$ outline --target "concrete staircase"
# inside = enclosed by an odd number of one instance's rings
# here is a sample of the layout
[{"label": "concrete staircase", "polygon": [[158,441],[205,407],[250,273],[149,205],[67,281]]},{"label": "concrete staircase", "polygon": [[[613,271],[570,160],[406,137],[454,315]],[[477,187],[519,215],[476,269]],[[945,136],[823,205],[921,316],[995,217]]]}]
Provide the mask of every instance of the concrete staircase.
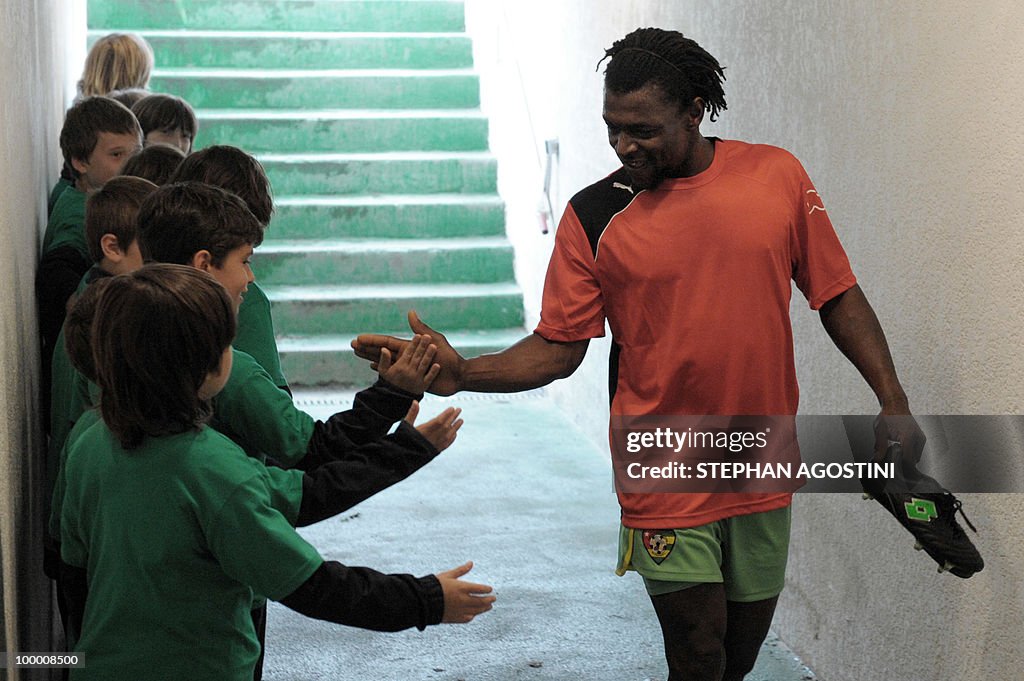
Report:
[{"label": "concrete staircase", "polygon": [[201,123],[196,148],[217,143],[236,145],[256,155],[265,166],[274,191],[276,212],[254,264],[258,280],[272,300],[283,366],[295,386],[364,385],[373,378],[365,364],[353,356],[348,343],[358,332],[408,333],[404,313],[413,308],[470,356],[503,348],[523,335],[522,298],[513,276],[511,247],[504,234],[504,206],[496,191],[496,161],[488,151],[488,123],[479,109],[479,89],[460,1],[440,0],[89,0],[90,38],[114,31],[137,31],[153,45],[157,66],[150,89],[183,96],[196,110]]}]

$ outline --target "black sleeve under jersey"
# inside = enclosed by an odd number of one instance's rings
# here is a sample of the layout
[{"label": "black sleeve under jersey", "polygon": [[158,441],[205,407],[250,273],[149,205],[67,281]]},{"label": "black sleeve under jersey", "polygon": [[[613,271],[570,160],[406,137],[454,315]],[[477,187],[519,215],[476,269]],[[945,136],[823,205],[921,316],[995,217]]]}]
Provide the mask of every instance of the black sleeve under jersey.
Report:
[{"label": "black sleeve under jersey", "polygon": [[438,450],[412,426],[402,421],[394,434],[350,450],[344,459],[327,463],[304,473],[302,487],[302,498],[296,526],[300,527],[312,524],[341,513],[378,492],[407,477],[437,456]]},{"label": "black sleeve under jersey", "polygon": [[328,462],[346,459],[350,451],[359,446],[376,441],[385,436],[395,423],[403,419],[414,400],[422,399],[422,395],[409,393],[382,380],[378,380],[373,386],[360,392],[355,396],[353,408],[335,414],[325,421],[317,421],[305,455],[296,467],[308,472]]},{"label": "black sleeve under jersey", "polygon": [[39,315],[40,332],[51,352],[65,318],[67,301],[75,291],[90,265],[75,249],[64,245],[45,254],[40,261],[35,282]]},{"label": "black sleeve under jersey", "polygon": [[52,354],[66,315],[67,302],[74,293],[90,265],[74,248],[66,246],[54,249],[43,256],[38,267],[35,283],[39,328],[41,339],[42,372],[41,399],[44,427],[48,433],[50,423],[49,418]]},{"label": "black sleeve under jersey", "polygon": [[333,561],[325,561],[310,578],[289,595],[280,600],[282,604],[306,616],[345,625],[380,631],[397,631],[413,627],[423,630],[426,626],[440,623],[444,613],[444,597],[440,582],[432,575],[417,578],[411,575],[381,573],[368,568],[348,567]]},{"label": "black sleeve under jersey", "polygon": [[66,609],[64,625],[66,629],[65,635],[70,640],[76,641],[80,639],[82,625],[88,593],[88,584],[87,571],[83,568],[72,566],[60,560],[58,564],[58,584]]}]

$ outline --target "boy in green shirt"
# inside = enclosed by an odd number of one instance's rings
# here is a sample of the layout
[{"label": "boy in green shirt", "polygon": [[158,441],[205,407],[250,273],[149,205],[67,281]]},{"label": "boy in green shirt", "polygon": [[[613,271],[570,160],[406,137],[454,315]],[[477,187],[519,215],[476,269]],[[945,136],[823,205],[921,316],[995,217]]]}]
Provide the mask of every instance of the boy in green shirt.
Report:
[{"label": "boy in green shirt", "polygon": [[[406,443],[384,438],[394,423],[401,420],[422,395],[424,384],[399,382],[385,364],[377,383],[357,395],[353,408],[320,422],[295,407],[289,393],[279,387],[262,365],[241,348],[233,348],[233,364],[226,385],[214,400],[211,426],[233,440],[252,456],[262,461],[268,456],[281,466],[317,472],[302,489],[302,498],[333,502],[336,514],[403,478],[429,461]],[[188,265],[209,272],[227,289],[231,299],[241,306],[253,288],[254,276],[248,262],[254,247],[262,238],[264,226],[239,197],[219,187],[198,182],[177,182],[155,190],[140,208],[138,230],[144,260]],[[422,352],[434,353],[428,338],[421,339]],[[264,608],[259,602],[252,615],[259,622]],[[440,367],[430,366],[428,384]],[[319,470],[326,464],[335,464],[327,471]],[[244,308],[238,313],[240,327]],[[445,413],[433,420],[447,418]]]},{"label": "boy in green shirt", "polygon": [[[273,211],[272,193],[269,181],[262,166],[257,159],[239,148],[226,145],[214,145],[192,153],[180,164],[170,182],[196,181],[219,187],[239,196],[264,228],[268,227]],[[240,307],[238,331],[234,345],[251,355],[269,374],[277,386],[290,392],[280,361],[271,312],[271,303],[260,286],[253,281]],[[254,248],[262,242],[262,232],[259,241],[253,243]]]},{"label": "boy in green shirt", "polygon": [[183,99],[173,95],[161,93],[153,93],[141,99],[132,106],[132,111],[136,116],[143,131],[145,146],[162,144],[177,148],[186,156],[191,153],[193,144],[198,128],[198,124],[193,108]]},{"label": "boy in green shirt", "polygon": [[305,510],[281,500],[281,491],[300,484],[301,473],[263,466],[203,422],[209,411],[207,403],[229,380],[235,322],[235,300],[210,277],[190,267],[152,264],[133,274],[112,279],[100,296],[92,329],[103,421],[87,429],[70,447],[61,527],[63,559],[86,595],[71,605],[83,623],[77,649],[87,657],[87,667],[72,670],[72,680],[117,678],[251,680],[259,648],[249,610],[254,593],[267,595],[308,616],[370,629],[393,630],[442,622],[467,622],[491,607],[490,587],[461,581],[472,563],[433,576],[389,575],[324,560],[292,527]]},{"label": "boy in green shirt", "polygon": [[[103,277],[131,272],[143,266],[136,233],[138,211],[143,199],[158,187],[141,177],[115,177],[87,198],[84,225],[85,241],[92,266],[81,279],[73,296],[78,296],[92,282]],[[68,431],[85,408],[89,406],[87,383],[71,364],[64,346],[62,329],[53,350],[50,426],[52,451],[60,452]]]},{"label": "boy in green shirt", "polygon": [[66,164],[71,170],[75,184],[62,192],[56,202],[47,224],[35,283],[41,340],[44,416],[49,410],[50,369],[53,351],[65,314],[67,302],[91,264],[84,232],[85,207],[86,197],[120,172],[127,160],[142,147],[142,131],[133,114],[120,103],[105,97],[87,97],[76,103],[67,113],[60,137],[60,145]]},{"label": "boy in green shirt", "polygon": [[[142,260],[135,234],[138,209],[142,201],[156,186],[143,179],[131,177],[116,177],[87,197],[84,229],[85,239],[92,266],[81,279],[73,298],[80,296],[90,283],[100,278],[132,271],[142,266]],[[49,425],[50,435],[46,452],[44,486],[42,497],[44,518],[52,517],[49,506],[58,472],[60,455],[70,430],[80,416],[92,403],[89,381],[78,371],[70,360],[65,345],[65,332],[63,325],[54,345],[51,363]],[[56,534],[44,539],[44,573],[57,580],[57,559],[59,555],[55,547]]]}]

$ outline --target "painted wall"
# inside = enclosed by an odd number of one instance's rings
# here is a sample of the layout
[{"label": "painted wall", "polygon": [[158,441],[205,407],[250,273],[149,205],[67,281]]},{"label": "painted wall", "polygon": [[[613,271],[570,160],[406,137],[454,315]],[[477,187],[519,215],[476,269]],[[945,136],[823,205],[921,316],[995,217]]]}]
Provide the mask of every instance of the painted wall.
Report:
[{"label": "painted wall", "polygon": [[[520,279],[534,317],[552,238],[536,229],[536,206],[542,175],[537,152],[547,136],[560,139],[555,198],[556,215],[574,192],[616,168],[600,117],[602,76],[593,69],[607,46],[635,27],[653,25],[676,29],[696,39],[726,66],[728,111],[704,133],[778,145],[795,152],[814,179],[860,279],[884,326],[915,412],[922,414],[1020,414],[1024,400],[1024,364],[1019,341],[1024,320],[1024,192],[1024,135],[1020,128],[1024,97],[1024,6],[1008,0],[963,4],[951,0],[867,1],[738,0],[658,2],[623,0],[600,7],[582,0],[468,1],[470,27],[478,41],[478,65],[485,77],[485,107],[491,116]],[[1022,645],[1024,496],[964,494],[965,508],[981,532],[976,538],[989,566],[967,582],[936,573],[932,561],[911,550],[912,539],[877,506],[848,495],[798,495],[788,585],[775,621],[781,636],[829,681],[893,678],[948,680],[1018,677],[1024,660]],[[793,309],[803,414],[873,413],[878,407],[866,385],[832,345],[797,292]],[[578,375],[551,389],[598,441],[605,439],[604,347],[593,347]],[[520,92],[528,99],[524,108],[513,101]]]},{"label": "painted wall", "polygon": [[[33,284],[39,240],[46,221],[46,193],[58,175],[60,155],[58,140],[65,102],[70,100],[73,77],[65,70],[66,63],[81,63],[84,56],[84,9],[71,0],[38,0],[0,2],[0,24],[5,39],[0,40],[0,137],[0,291],[0,651],[55,650],[49,639],[49,581],[41,575],[41,501],[33,491],[42,483],[42,443],[38,431],[38,351]],[[17,679],[17,670],[11,670],[8,678]]]}]

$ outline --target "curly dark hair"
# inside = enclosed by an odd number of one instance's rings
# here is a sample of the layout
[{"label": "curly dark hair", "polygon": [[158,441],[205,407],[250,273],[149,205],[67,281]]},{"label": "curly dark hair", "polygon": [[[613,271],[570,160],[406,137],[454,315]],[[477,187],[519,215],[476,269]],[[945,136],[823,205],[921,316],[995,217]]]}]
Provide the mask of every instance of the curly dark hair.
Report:
[{"label": "curly dark hair", "polygon": [[609,91],[623,94],[633,92],[652,82],[660,88],[670,101],[678,102],[681,109],[689,106],[697,96],[703,100],[711,121],[716,120],[720,112],[727,108],[722,84],[725,79],[724,70],[717,60],[693,40],[685,37],[680,32],[654,28],[638,28],[613,44],[598,63],[598,69],[604,60],[609,59],[605,72],[605,88]]}]

